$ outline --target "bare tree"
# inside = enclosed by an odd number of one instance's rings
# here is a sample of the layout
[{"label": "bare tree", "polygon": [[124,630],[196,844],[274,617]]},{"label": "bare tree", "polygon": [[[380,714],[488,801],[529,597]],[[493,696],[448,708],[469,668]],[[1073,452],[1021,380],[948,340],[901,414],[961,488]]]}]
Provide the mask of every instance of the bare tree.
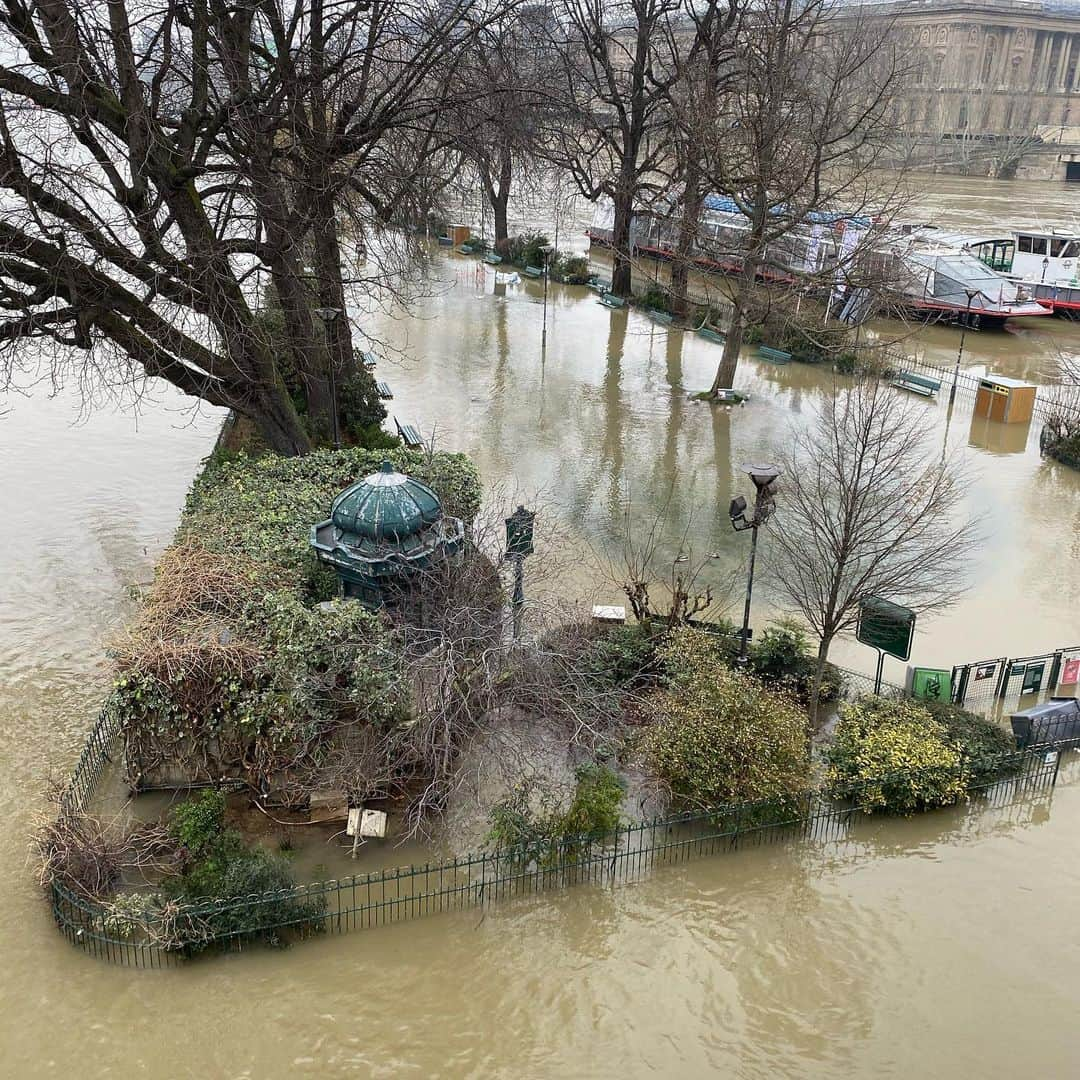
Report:
[{"label": "bare tree", "polygon": [[854,626],[861,601],[874,595],[911,608],[922,614],[950,606],[964,591],[964,566],[979,537],[975,522],[960,518],[957,505],[964,480],[955,467],[931,452],[927,426],[917,409],[885,382],[867,378],[826,398],[811,426],[795,433],[793,447],[786,460],[771,546],[774,556],[771,571],[783,596],[807,622],[819,640],[817,670],[810,700],[811,722],[815,721],[823,674],[833,640]]},{"label": "bare tree", "polygon": [[549,139],[553,160],[569,170],[583,195],[593,201],[603,197],[612,201],[614,212],[612,293],[626,298],[632,292],[632,222],[636,204],[654,187],[669,149],[667,94],[678,78],[680,52],[687,38],[681,23],[682,0],[562,0],[558,9],[567,29],[562,86],[566,104],[564,119]]},{"label": "bare tree", "polygon": [[[300,375],[312,428],[325,430],[333,374],[346,378],[353,364],[349,296],[386,284],[386,266],[364,270],[365,234],[395,221],[421,197],[428,175],[423,164],[446,138],[439,118],[447,103],[452,67],[497,9],[462,0],[436,4],[421,0],[316,0],[294,5],[262,0],[239,6],[56,0],[29,7],[16,0],[0,0],[0,185],[8,197],[0,242],[0,341],[7,343],[6,382],[18,375],[13,344],[43,341],[54,381],[70,376],[132,388],[148,375],[253,419],[273,450],[302,453],[312,442],[286,386],[287,369]],[[255,317],[254,304],[263,281],[272,283],[283,314],[284,333],[271,340]],[[351,210],[350,237],[343,237],[338,208]],[[375,259],[390,246],[377,244],[366,256]]]},{"label": "bare tree", "polygon": [[544,113],[551,108],[550,86],[559,75],[561,30],[550,9],[538,4],[513,8],[486,26],[456,66],[455,81],[464,106],[451,113],[455,141],[476,174],[485,198],[493,211],[495,249],[506,255],[509,239],[508,208],[514,189],[522,184],[521,174],[536,160]]},{"label": "bare tree", "polygon": [[[746,224],[728,234],[733,246],[725,255],[739,266],[732,293],[735,311],[711,392],[732,387],[744,334],[760,282],[773,277],[787,278],[791,271],[785,241],[793,234],[808,230],[815,220],[829,228],[837,221],[857,222],[861,215],[887,216],[898,185],[895,180],[884,183],[875,168],[894,143],[890,137],[893,99],[906,72],[891,38],[853,14],[838,18],[831,0],[769,0],[746,10],[740,24],[737,70],[717,116],[705,117],[696,135],[710,189],[728,197]],[[839,261],[856,261],[849,244]]]}]

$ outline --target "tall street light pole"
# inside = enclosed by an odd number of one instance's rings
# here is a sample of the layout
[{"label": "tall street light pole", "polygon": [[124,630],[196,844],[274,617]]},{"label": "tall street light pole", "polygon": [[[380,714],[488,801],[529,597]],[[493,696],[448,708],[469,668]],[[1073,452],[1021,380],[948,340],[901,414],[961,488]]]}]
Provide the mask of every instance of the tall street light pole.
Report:
[{"label": "tall street light pole", "polygon": [[976,290],[964,289],[967,298],[967,302],[964,321],[961,334],[955,368],[953,384],[950,391],[949,406],[953,405],[955,398],[965,340],[966,331],[970,322],[970,314],[972,301],[982,290]]},{"label": "tall street light pole", "polygon": [[543,318],[542,341],[542,349],[546,349],[547,317],[548,291],[549,270],[550,258],[552,251],[551,246],[545,246],[540,249],[543,256]]},{"label": "tall street light pole", "polygon": [[328,345],[329,371],[329,387],[331,402],[332,441],[335,449],[341,449],[340,427],[336,379],[336,351],[332,337],[332,322],[344,313],[340,309],[332,308],[318,308],[313,311],[323,322],[326,330]]},{"label": "tall street light pole", "polygon": [[750,529],[752,533],[743,621],[739,656],[736,662],[741,668],[745,668],[749,661],[748,649],[750,632],[749,625],[758,533],[759,527],[767,521],[775,506],[775,483],[781,472],[780,468],[771,464],[744,464],[742,468],[752,480],[756,493],[752,517],[748,521],[745,514],[747,507],[746,499],[741,495],[731,500],[729,513],[735,531]]}]

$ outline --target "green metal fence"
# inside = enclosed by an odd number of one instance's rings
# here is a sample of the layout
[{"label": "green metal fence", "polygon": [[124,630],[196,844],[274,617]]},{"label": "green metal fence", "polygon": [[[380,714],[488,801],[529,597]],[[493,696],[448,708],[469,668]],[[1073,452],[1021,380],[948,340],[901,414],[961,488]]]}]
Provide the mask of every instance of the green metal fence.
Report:
[{"label": "green metal fence", "polygon": [[[474,908],[584,883],[609,886],[643,878],[658,868],[709,855],[797,838],[818,841],[844,838],[855,820],[865,817],[854,798],[835,802],[815,792],[797,800],[726,805],[705,812],[681,814],[626,826],[604,834],[576,837],[553,843],[484,852],[454,860],[375,872],[230,900],[169,906],[155,913],[131,916],[76,894],[57,880],[51,886],[53,916],[66,938],[96,957],[134,967],[167,967],[204,948],[238,948],[255,939],[347,932],[444,912]],[[1001,807],[1054,787],[1058,773],[1058,753],[1044,749],[979,762],[978,775],[987,776],[999,766],[1010,775],[984,783],[974,795],[988,806]],[[92,733],[73,777],[66,813],[84,809],[109,757],[115,726],[104,715]]]}]

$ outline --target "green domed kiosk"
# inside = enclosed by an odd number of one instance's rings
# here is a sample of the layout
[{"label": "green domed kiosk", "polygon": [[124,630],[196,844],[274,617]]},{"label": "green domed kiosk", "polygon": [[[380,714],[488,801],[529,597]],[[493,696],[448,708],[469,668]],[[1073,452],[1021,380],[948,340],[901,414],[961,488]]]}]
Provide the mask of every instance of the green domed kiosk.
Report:
[{"label": "green domed kiosk", "polygon": [[311,542],[319,560],[333,567],[339,579],[343,596],[359,600],[369,607],[376,608],[395,603],[423,571],[460,552],[465,537],[462,520],[444,515],[439,497],[426,485],[395,470],[390,461],[384,461],[379,471],[364,478],[333,499],[330,518],[311,527]]}]

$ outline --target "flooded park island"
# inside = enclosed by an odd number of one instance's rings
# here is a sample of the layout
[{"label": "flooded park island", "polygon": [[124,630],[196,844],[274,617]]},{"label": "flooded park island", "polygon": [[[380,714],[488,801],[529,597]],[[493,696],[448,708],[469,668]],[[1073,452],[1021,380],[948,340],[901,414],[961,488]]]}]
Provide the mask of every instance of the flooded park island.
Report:
[{"label": "flooded park island", "polygon": [[0,603],[0,714],[9,778],[4,797],[5,1056],[18,1076],[105,1075],[772,1076],[1073,1074],[1080,1051],[1070,1023],[1080,991],[1070,904],[1080,876],[1067,857],[1080,817],[1080,255],[1069,119],[1080,19],[1068,6],[643,3],[256,3],[241,10],[123,3],[5,9],[0,70],[3,527],[8,586]]}]

